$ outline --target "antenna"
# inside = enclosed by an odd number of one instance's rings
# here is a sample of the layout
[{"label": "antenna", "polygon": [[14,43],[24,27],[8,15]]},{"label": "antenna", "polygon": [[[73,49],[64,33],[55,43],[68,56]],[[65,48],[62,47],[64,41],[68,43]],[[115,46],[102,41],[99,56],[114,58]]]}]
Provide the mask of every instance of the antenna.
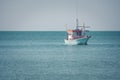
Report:
[{"label": "antenna", "polygon": [[65,24],[66,29],[67,31],[67,24]]}]

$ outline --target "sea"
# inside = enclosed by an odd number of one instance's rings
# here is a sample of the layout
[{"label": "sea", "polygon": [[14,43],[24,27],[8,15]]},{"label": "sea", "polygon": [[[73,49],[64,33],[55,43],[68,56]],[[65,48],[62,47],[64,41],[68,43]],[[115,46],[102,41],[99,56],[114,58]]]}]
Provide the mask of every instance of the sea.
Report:
[{"label": "sea", "polygon": [[88,45],[66,45],[64,44],[64,40],[66,37],[66,32],[64,31],[0,31],[0,80],[120,80],[120,31],[92,31],[86,34],[93,36],[89,39]]}]

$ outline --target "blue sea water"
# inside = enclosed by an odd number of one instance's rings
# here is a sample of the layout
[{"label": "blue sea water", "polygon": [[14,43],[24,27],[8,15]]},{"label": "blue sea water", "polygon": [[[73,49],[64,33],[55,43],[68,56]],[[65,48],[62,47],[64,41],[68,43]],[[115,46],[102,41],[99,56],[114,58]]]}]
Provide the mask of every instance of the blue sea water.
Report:
[{"label": "blue sea water", "polygon": [[17,31],[1,31],[0,34],[0,80],[119,80],[120,78],[120,32],[118,31],[95,31],[88,33],[93,37],[88,41],[88,45],[79,45],[69,46],[64,44],[64,38],[66,38],[66,33],[61,31],[56,32],[46,31]]}]

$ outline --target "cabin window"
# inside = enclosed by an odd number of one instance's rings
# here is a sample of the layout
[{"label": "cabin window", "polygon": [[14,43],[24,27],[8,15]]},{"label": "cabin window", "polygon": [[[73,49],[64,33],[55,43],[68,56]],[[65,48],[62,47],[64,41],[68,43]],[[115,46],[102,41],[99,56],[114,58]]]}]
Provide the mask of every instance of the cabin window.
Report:
[{"label": "cabin window", "polygon": [[76,35],[79,36],[81,35],[81,32],[77,32]]}]

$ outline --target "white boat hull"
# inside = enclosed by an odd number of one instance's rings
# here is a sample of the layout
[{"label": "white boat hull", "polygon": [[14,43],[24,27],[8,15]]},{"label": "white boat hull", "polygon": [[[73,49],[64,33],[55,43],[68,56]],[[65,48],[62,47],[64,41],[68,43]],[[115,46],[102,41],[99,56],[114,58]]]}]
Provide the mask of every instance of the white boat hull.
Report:
[{"label": "white boat hull", "polygon": [[65,39],[64,42],[65,40],[65,44],[70,45],[87,45],[88,39],[91,37],[89,36],[90,37],[85,37],[76,39],[70,40]]}]

